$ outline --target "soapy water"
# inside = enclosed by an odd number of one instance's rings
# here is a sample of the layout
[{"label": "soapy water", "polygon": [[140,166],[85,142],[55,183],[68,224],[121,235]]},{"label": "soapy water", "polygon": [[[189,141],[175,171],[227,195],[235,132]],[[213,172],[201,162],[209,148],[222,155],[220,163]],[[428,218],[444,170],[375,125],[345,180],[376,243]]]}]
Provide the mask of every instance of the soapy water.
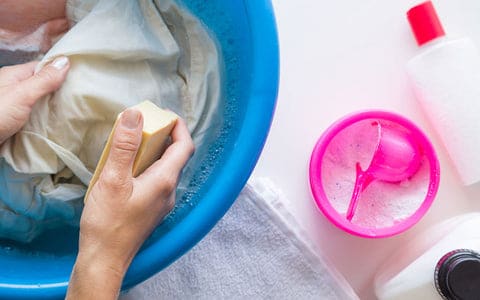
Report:
[{"label": "soapy water", "polygon": [[[205,190],[214,184],[214,176],[211,176],[217,166],[221,165],[223,159],[233,146],[227,142],[234,139],[239,130],[246,107],[240,102],[248,92],[248,86],[242,78],[248,78],[248,74],[251,74],[251,55],[246,51],[251,43],[248,23],[235,25],[224,9],[223,0],[212,0],[207,3],[200,0],[184,0],[176,2],[183,5],[202,22],[212,38],[217,44],[217,49],[219,54],[221,82],[221,100],[217,115],[210,126],[209,131],[204,133],[204,142],[197,148],[193,156],[182,174],[176,196],[176,206],[155,231],[146,243],[144,247],[159,238],[173,227],[191,211],[201,199]],[[74,254],[78,248],[78,228],[64,227],[64,228],[47,231],[28,244],[24,244],[6,240],[0,240],[0,255],[22,255],[49,257],[53,255],[58,256],[66,256]],[[245,14],[243,3],[239,1],[237,14]],[[248,20],[245,16],[239,20]]]},{"label": "soapy water", "polygon": [[[335,136],[327,147],[322,163],[322,182],[326,197],[336,211],[342,215],[346,214],[353,193],[356,177],[355,163],[359,162],[363,170],[367,169],[372,159],[377,144],[378,134],[377,127],[372,125],[377,119],[368,119],[355,123],[344,129]],[[392,226],[411,216],[420,207],[427,195],[430,178],[430,166],[427,158],[422,156],[420,169],[410,178],[398,183],[391,183],[379,180],[375,180],[361,193],[352,223],[362,227],[379,229]],[[385,120],[380,120],[381,124],[400,130],[408,130],[398,125]]]},{"label": "soapy water", "polygon": [[[216,166],[221,165],[225,153],[229,152],[232,148],[226,148],[227,141],[233,139],[238,132],[246,107],[241,105],[241,99],[245,98],[248,91],[247,86],[242,86],[243,78],[248,77],[251,72],[250,68],[249,53],[245,53],[246,48],[240,46],[250,44],[248,28],[248,24],[232,23],[231,19],[222,8],[224,5],[222,0],[214,0],[208,1],[208,5],[203,0],[185,0],[179,1],[203,23],[216,43],[219,52],[220,70],[222,85],[221,95],[222,99],[221,103],[222,107],[218,108],[218,117],[207,136],[202,148],[197,148],[188,166],[189,172],[183,172],[181,181],[189,183],[184,191],[177,191],[177,199],[175,208],[155,231],[144,247],[170,229],[190,212],[201,199],[202,191],[214,184],[214,180],[210,177]],[[239,2],[239,13],[244,13],[243,3]],[[241,19],[246,21],[246,17]]]}]

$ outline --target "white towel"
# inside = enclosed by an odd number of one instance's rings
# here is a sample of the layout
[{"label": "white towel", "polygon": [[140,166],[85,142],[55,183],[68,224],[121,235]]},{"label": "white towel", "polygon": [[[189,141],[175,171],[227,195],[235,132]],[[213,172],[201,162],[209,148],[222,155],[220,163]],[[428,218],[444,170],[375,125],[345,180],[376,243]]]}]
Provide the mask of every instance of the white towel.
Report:
[{"label": "white towel", "polygon": [[246,186],[232,207],[218,224],[199,244],[173,264],[150,279],[134,288],[120,298],[121,300],[139,299],[359,299],[352,289],[333,267],[325,260],[308,240],[304,232],[283,204],[281,193],[269,179],[252,179]]}]

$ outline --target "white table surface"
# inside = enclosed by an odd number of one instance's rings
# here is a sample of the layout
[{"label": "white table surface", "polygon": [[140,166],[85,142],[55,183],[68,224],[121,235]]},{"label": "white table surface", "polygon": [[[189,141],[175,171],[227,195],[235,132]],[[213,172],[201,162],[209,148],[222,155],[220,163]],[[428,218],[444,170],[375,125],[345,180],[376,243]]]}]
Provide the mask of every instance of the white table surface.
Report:
[{"label": "white table surface", "polygon": [[[419,108],[409,86],[405,72],[406,62],[417,53],[418,49],[409,28],[405,15],[407,9],[421,1],[413,0],[335,0],[273,0],[278,25],[281,54],[281,81],[277,108],[268,139],[253,176],[270,178],[279,186],[287,197],[289,205],[314,242],[321,248],[324,256],[331,261],[357,292],[362,299],[373,299],[372,281],[376,270],[394,249],[430,225],[450,216],[473,210],[480,210],[480,185],[462,187],[438,139]],[[442,170],[440,188],[435,201],[428,213],[416,226],[404,233],[391,238],[381,239],[367,239],[355,237],[338,229],[328,222],[314,204],[310,192],[308,181],[308,166],[310,154],[316,141],[323,131],[334,121],[345,114],[358,110],[372,108],[385,109],[397,112],[409,118],[422,128],[432,140],[439,155]],[[480,47],[480,0],[435,0],[435,5],[447,32],[451,37],[470,36]]]}]

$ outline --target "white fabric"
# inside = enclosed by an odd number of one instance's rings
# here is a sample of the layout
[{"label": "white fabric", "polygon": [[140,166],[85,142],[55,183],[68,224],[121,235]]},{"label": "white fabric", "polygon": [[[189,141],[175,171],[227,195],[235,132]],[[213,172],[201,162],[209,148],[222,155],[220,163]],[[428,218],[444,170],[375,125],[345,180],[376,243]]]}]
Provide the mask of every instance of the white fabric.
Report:
[{"label": "white fabric", "polygon": [[284,205],[284,196],[269,179],[251,179],[231,208],[224,217],[204,239],[186,254],[170,266],[150,279],[134,288],[120,298],[121,300],[164,299],[341,299],[359,299],[352,289],[333,267],[323,258],[319,256],[319,250],[314,248],[304,232]]},{"label": "white fabric", "polygon": [[77,224],[80,211],[78,207],[117,115],[126,108],[147,99],[162,107],[174,111],[186,120],[197,146],[201,143],[203,136],[213,121],[219,98],[219,76],[217,52],[214,43],[200,23],[184,9],[180,8],[171,0],[152,1],[106,0],[67,1],[67,14],[73,26],[44,57],[37,70],[61,54],[70,57],[71,68],[66,81],[58,91],[40,100],[34,107],[30,120],[20,132],[6,142],[0,149],[0,156],[4,158],[0,165],[3,175],[0,179],[0,202],[3,206],[0,212],[22,216],[16,223],[25,218],[31,226],[22,234],[18,234],[18,228],[5,218],[0,218],[0,237],[8,237],[23,241],[30,240],[43,230],[46,224],[57,225],[61,222]]}]

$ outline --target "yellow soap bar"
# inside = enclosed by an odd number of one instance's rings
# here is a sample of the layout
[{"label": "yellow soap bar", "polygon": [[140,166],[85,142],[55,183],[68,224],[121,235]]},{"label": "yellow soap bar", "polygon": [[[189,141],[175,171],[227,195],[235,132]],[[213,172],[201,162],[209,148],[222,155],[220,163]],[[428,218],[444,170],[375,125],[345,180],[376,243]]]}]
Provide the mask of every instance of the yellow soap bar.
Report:
[{"label": "yellow soap bar", "polygon": [[[159,159],[165,150],[167,141],[177,121],[178,117],[175,113],[161,109],[153,103],[148,100],[132,107],[138,110],[142,113],[144,122],[143,127],[142,140],[133,165],[132,173],[134,177],[138,176],[157,160]],[[110,150],[113,133],[117,125],[118,118],[114,125],[91,180],[84,199],[86,200],[89,194],[91,187],[96,183],[105,164]]]}]

